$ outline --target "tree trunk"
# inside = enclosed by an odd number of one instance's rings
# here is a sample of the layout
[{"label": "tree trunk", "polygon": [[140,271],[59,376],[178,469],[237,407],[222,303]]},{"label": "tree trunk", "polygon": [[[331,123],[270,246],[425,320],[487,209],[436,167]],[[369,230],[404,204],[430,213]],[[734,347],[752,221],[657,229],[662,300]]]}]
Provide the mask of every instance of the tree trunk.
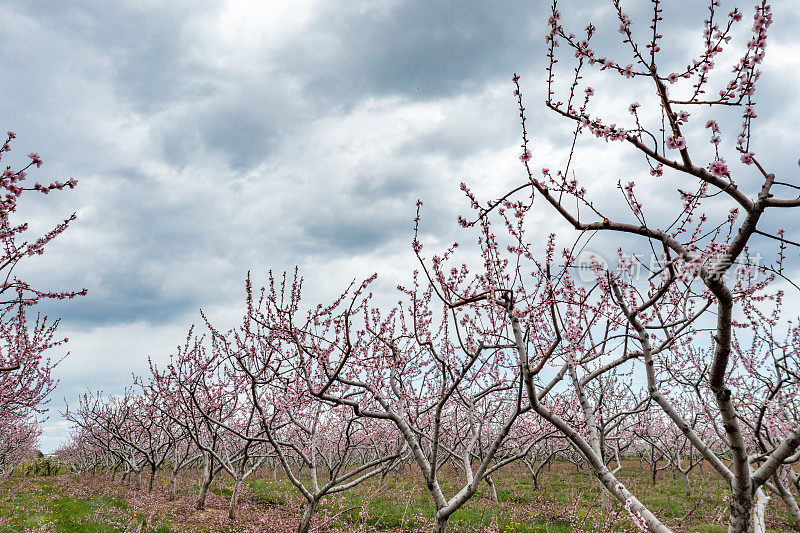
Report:
[{"label": "tree trunk", "polygon": [[486,480],[487,485],[489,485],[491,492],[492,498],[495,503],[498,503],[499,501],[498,495],[495,484],[491,477],[492,476],[486,476],[485,480]]},{"label": "tree trunk", "polygon": [[687,498],[691,496],[691,489],[690,485],[688,472],[685,472],[681,471],[682,476],[683,480],[685,495]]},{"label": "tree trunk", "polygon": [[[570,375],[574,384],[583,413],[587,431],[589,436],[589,443],[591,448],[604,465],[603,454],[602,436],[598,430],[595,407],[591,404],[582,387],[579,380],[574,366],[570,366]],[[602,509],[606,511],[609,509],[609,495],[607,490],[604,485],[600,483]]]},{"label": "tree trunk", "polygon": [[242,481],[241,479],[236,479],[232,492],[229,504],[228,514],[230,520],[235,520],[236,516],[236,511],[238,502],[238,498]]},{"label": "tree trunk", "polygon": [[210,485],[213,478],[213,472],[211,466],[207,460],[204,463],[204,475],[200,493],[197,501],[195,507],[196,509],[201,510],[205,508],[205,503],[207,495],[208,489]]},{"label": "tree trunk", "polygon": [[204,479],[202,484],[200,493],[197,501],[195,507],[197,510],[201,510],[205,508],[205,504],[207,496],[208,489],[211,483],[211,479]]},{"label": "tree trunk", "polygon": [[445,533],[448,525],[449,515],[446,517],[441,517],[437,514],[432,532],[435,533]]},{"label": "tree trunk", "polygon": [[176,486],[177,482],[177,471],[174,467],[171,472],[170,480],[170,484],[169,491],[167,499],[168,501],[172,501],[176,499],[177,494],[177,490]]},{"label": "tree trunk", "polygon": [[730,507],[730,516],[728,530],[729,533],[747,533],[750,526],[750,518],[752,503],[752,499],[748,494],[734,490],[731,496]]},{"label": "tree trunk", "polygon": [[658,461],[655,457],[655,448],[651,444],[651,461],[650,459],[651,467],[651,477],[652,485],[655,486],[657,481],[657,465]]},{"label": "tree trunk", "polygon": [[771,498],[766,495],[762,488],[758,488],[755,493],[756,499],[755,509],[753,515],[753,533],[766,533],[765,519],[766,517],[766,508]]},{"label": "tree trunk", "polygon": [[154,485],[154,480],[156,472],[156,468],[155,465],[151,465],[151,470],[148,483],[148,493],[152,493],[152,492]]},{"label": "tree trunk", "polygon": [[315,511],[317,504],[317,500],[311,500],[307,505],[305,509],[300,523],[297,530],[298,533],[306,533],[309,531],[312,517]]},{"label": "tree trunk", "polygon": [[[532,467],[531,463],[526,460],[523,462],[528,469],[533,479],[533,486],[534,490],[538,490],[538,472]],[[549,468],[549,465],[546,466]],[[541,469],[541,464],[540,467]]]}]

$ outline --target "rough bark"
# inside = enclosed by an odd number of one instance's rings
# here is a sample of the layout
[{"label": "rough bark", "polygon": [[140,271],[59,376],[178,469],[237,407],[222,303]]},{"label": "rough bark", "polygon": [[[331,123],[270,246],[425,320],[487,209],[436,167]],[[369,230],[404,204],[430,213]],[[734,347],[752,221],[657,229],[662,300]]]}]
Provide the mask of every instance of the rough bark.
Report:
[{"label": "rough bark", "polygon": [[310,500],[307,505],[305,509],[300,523],[297,530],[298,533],[306,533],[309,531],[312,518],[318,504],[317,500]]},{"label": "rough bark", "polygon": [[228,515],[230,520],[234,520],[236,518],[236,514],[238,502],[238,499],[242,482],[240,479],[235,482],[230,499],[228,511]]},{"label": "rough bark", "polygon": [[755,491],[756,501],[753,516],[753,533],[766,533],[766,528],[765,524],[766,518],[766,508],[771,498],[765,494],[765,493],[761,487]]}]

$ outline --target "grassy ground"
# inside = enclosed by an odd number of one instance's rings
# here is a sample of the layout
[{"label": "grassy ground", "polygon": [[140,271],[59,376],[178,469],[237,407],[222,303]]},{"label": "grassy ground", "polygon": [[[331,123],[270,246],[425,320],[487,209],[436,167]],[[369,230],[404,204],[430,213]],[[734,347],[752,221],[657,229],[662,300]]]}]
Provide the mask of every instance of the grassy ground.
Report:
[{"label": "grassy ground", "polygon": [[[107,477],[82,477],[63,475],[50,477],[5,479],[0,484],[0,532],[35,531],[92,532],[132,531],[155,533],[187,531],[294,531],[302,505],[293,488],[285,479],[265,472],[249,482],[241,501],[238,520],[231,522],[227,516],[227,501],[230,494],[230,480],[221,478],[213,484],[206,511],[196,511],[193,507],[198,488],[197,474],[188,474],[181,479],[178,500],[167,502],[165,479],[160,479],[153,493],[109,482]],[[451,531],[498,532],[636,531],[623,507],[615,503],[603,512],[595,479],[585,471],[578,471],[569,463],[555,463],[550,471],[543,472],[540,486],[536,490],[529,474],[521,468],[510,468],[495,476],[499,501],[494,503],[487,486],[451,518]],[[314,523],[316,531],[427,531],[433,516],[433,507],[423,486],[410,470],[387,476],[383,483],[376,479],[341,495],[326,500]],[[661,471],[655,486],[651,483],[648,473],[632,461],[621,472],[621,480],[674,530],[707,533],[726,532],[727,505],[722,483],[707,471],[692,473],[692,495],[686,498],[681,480]],[[771,532],[795,531],[779,500],[774,498],[768,507],[768,525]],[[445,488],[449,494],[456,493],[459,479],[454,474]]]},{"label": "grassy ground", "polygon": [[152,532],[170,532],[170,527],[144,528],[145,518],[129,508],[123,491],[94,491],[82,480],[74,476],[60,476],[44,478],[19,478],[4,481],[0,487],[0,531],[59,531],[82,532],[112,532],[130,530],[138,530]]}]

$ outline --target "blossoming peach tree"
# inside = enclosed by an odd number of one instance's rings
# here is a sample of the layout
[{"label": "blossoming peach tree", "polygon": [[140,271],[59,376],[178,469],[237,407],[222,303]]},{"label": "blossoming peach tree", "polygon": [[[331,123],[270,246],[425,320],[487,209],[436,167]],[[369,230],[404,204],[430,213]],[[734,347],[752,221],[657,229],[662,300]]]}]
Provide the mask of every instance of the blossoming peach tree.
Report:
[{"label": "blossoming peach tree", "polygon": [[[789,362],[796,362],[796,347],[769,339],[760,359],[740,346],[747,338],[766,339],[753,317],[763,313],[762,307],[781,298],[777,283],[790,280],[785,267],[787,248],[799,246],[771,222],[769,212],[793,213],[800,207],[799,186],[769,170],[775,164],[767,151],[758,151],[752,128],[756,116],[756,88],[773,13],[766,1],[755,6],[750,38],[728,76],[715,71],[743,14],[738,8],[724,15],[717,0],[708,4],[700,53],[678,68],[662,51],[662,1],[652,0],[650,22],[642,41],[620,0],[611,1],[623,47],[633,63],[603,53],[592,44],[599,30],[589,23],[579,37],[565,28],[557,1],[552,2],[547,39],[546,108],[574,124],[572,150],[559,170],[535,169],[519,75],[513,78],[522,126],[522,156],[526,181],[497,199],[483,204],[463,185],[477,215],[461,219],[462,226],[481,228],[485,255],[496,303],[505,308],[532,410],[556,427],[582,452],[604,489],[623,504],[633,522],[644,531],[670,531],[609,469],[599,432],[599,414],[630,415],[648,403],[654,405],[730,486],[729,531],[746,532],[751,522],[756,531],[764,531],[765,489],[775,489],[793,513],[797,506],[783,485],[790,475],[786,465],[797,461],[800,425],[790,414],[798,377]],[[638,153],[646,175],[618,185],[622,206],[615,205],[598,188],[605,176],[577,177],[575,169],[579,137],[587,133],[610,143],[624,143]],[[550,210],[578,235],[558,258],[552,236],[543,258],[535,259],[535,244],[525,237],[526,220],[542,210]],[[627,127],[609,121],[613,109],[594,110],[600,92],[584,81],[589,76],[597,80],[625,81],[649,99],[628,104]],[[629,403],[604,404],[592,399],[602,377],[621,372],[628,375]],[[619,249],[609,265],[597,260],[581,263],[580,253],[590,240],[601,240],[612,234]],[[731,147],[723,140],[730,113],[741,117],[741,127]],[[765,250],[771,242],[778,249],[772,264],[754,262],[751,247]],[[567,82],[561,87],[560,49],[565,48],[574,59]],[[773,406],[755,413],[748,406],[754,386]],[[582,419],[571,419],[554,397],[569,394]],[[765,317],[776,336],[791,327],[774,314]],[[695,414],[675,406],[686,393],[697,398]],[[516,266],[511,275],[496,276],[498,258]],[[710,435],[696,428],[696,413],[717,430]],[[582,285],[575,273],[581,266],[589,271],[594,282]],[[499,218],[505,229],[505,242],[490,223]],[[659,205],[646,205],[647,197],[659,196]],[[698,143],[697,138],[708,130],[709,143]],[[707,116],[696,126],[691,115]],[[535,279],[535,292],[523,283]],[[679,189],[671,203],[668,190]],[[461,290],[462,299],[476,297]],[[641,261],[644,252],[653,260]]]},{"label": "blossoming peach tree", "polygon": [[[0,263],[0,438],[5,461],[18,456],[11,452],[23,453],[37,444],[39,432],[35,415],[44,413],[48,395],[52,392],[56,384],[51,374],[57,362],[45,357],[46,352],[65,343],[67,339],[57,339],[56,334],[58,320],[48,322],[47,317],[31,316],[31,309],[40,301],[50,299],[70,299],[87,291],[46,291],[34,287],[16,275],[17,267],[31,257],[43,254],[47,245],[65,230],[75,218],[75,213],[43,235],[30,239],[28,233],[28,222],[20,222],[19,202],[23,195],[34,191],[43,194],[76,186],[77,180],[56,181],[48,185],[37,183],[30,186],[27,174],[33,167],[39,168],[44,163],[37,153],[29,153],[27,164],[15,171],[9,164],[0,175],[0,240],[2,244]],[[0,150],[0,158],[10,151],[16,135],[9,131]]]}]

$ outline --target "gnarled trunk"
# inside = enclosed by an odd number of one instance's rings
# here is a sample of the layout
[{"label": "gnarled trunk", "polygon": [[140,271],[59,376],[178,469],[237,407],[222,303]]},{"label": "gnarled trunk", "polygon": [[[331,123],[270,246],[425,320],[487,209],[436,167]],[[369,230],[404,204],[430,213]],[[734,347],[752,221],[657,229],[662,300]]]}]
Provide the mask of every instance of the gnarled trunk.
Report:
[{"label": "gnarled trunk", "polygon": [[685,495],[687,498],[691,496],[691,489],[689,479],[688,472],[681,471],[683,482]]},{"label": "gnarled trunk", "polygon": [[242,481],[241,479],[237,479],[233,487],[228,510],[228,515],[230,520],[234,520],[236,517],[236,511],[238,503],[238,499],[241,487]]},{"label": "gnarled trunk", "polygon": [[209,487],[213,479],[213,468],[210,462],[210,457],[204,452],[204,475],[199,496],[195,506],[196,509],[201,510],[205,508],[205,503]]},{"label": "gnarled trunk", "polygon": [[169,488],[169,492],[167,497],[168,501],[172,501],[176,499],[177,495],[177,471],[174,467],[171,472]]},{"label": "gnarled trunk", "polygon": [[309,531],[312,517],[315,511],[318,504],[318,500],[309,501],[305,509],[300,523],[297,530],[298,533],[306,533]]},{"label": "gnarled trunk", "polygon": [[436,517],[432,531],[434,533],[445,533],[446,531],[450,515],[444,516],[440,516],[437,512],[437,517]]},{"label": "gnarled trunk", "polygon": [[758,488],[755,493],[756,498],[755,509],[753,515],[753,533],[766,533],[766,528],[765,524],[766,518],[766,508],[771,498],[765,494],[762,488]]},{"label": "gnarled trunk", "polygon": [[496,486],[494,482],[491,477],[492,476],[487,476],[485,479],[487,484],[490,487],[491,491],[492,498],[495,503],[499,502],[498,494],[496,488]]}]

